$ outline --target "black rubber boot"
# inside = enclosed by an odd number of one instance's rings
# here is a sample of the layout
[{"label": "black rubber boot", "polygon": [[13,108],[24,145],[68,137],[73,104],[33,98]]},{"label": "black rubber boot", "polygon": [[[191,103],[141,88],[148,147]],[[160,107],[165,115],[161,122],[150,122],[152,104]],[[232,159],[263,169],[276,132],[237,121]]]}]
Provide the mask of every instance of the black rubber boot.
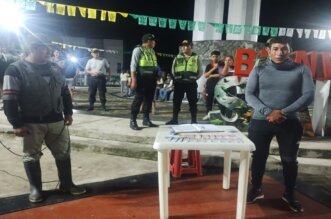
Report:
[{"label": "black rubber boot", "polygon": [[198,122],[197,121],[197,117],[196,113],[191,113],[191,124],[197,124]]},{"label": "black rubber boot", "polygon": [[158,125],[154,124],[150,121],[149,114],[144,114],[142,125],[150,127],[158,127]]},{"label": "black rubber boot", "polygon": [[74,184],[72,180],[71,165],[71,161],[69,157],[68,159],[62,160],[56,160],[56,165],[58,170],[58,174],[60,182],[59,190],[63,192],[65,192],[69,193],[73,195],[78,195],[86,193],[86,189],[84,188],[79,187]]},{"label": "black rubber boot", "polygon": [[133,130],[140,130],[140,128],[139,128],[136,120],[137,116],[138,115],[133,115],[132,113],[130,121],[130,128]]},{"label": "black rubber boot", "polygon": [[177,125],[178,123],[178,113],[173,113],[173,116],[171,120],[165,123],[165,125]]},{"label": "black rubber boot", "polygon": [[38,161],[30,161],[28,162],[24,162],[24,166],[30,185],[30,190],[29,201],[33,203],[40,202],[41,202],[44,200],[42,194],[42,184],[41,173],[40,162]]},{"label": "black rubber boot", "polygon": [[94,104],[90,104],[88,109],[86,110],[89,111],[93,111],[94,109]]}]

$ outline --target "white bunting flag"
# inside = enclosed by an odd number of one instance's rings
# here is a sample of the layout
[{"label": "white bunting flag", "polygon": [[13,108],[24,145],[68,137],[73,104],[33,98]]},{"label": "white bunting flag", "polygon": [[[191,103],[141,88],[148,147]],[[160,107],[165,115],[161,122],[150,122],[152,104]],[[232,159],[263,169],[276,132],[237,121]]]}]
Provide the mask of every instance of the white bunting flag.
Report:
[{"label": "white bunting flag", "polygon": [[331,30],[328,30],[329,36],[330,40],[331,38]]},{"label": "white bunting flag", "polygon": [[314,29],[313,32],[313,36],[314,38],[318,38],[319,30]]},{"label": "white bunting flag", "polygon": [[289,37],[293,37],[294,32],[294,28],[287,28],[286,32],[286,36]]},{"label": "white bunting flag", "polygon": [[319,37],[317,38],[321,39],[325,39],[326,37],[326,30],[320,30],[319,35]]},{"label": "white bunting flag", "polygon": [[279,28],[278,36],[285,36],[286,34],[286,28]]},{"label": "white bunting flag", "polygon": [[304,30],[305,34],[305,38],[308,39],[309,38],[311,33],[311,29],[306,29]]},{"label": "white bunting flag", "polygon": [[302,38],[303,33],[303,29],[299,29],[297,28],[296,30],[298,34],[298,37],[301,38]]}]

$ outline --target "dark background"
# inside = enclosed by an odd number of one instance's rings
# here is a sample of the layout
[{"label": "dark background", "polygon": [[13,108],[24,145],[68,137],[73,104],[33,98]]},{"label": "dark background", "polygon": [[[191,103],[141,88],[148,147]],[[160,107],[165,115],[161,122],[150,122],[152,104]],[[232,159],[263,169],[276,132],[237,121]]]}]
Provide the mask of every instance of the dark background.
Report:
[{"label": "dark background", "polygon": [[[116,23],[100,20],[99,13],[96,20],[84,18],[81,18],[78,11],[75,17],[63,16],[47,13],[44,6],[38,6],[36,11],[30,14],[27,24],[28,28],[35,32],[43,32],[49,34],[62,35],[66,35],[74,37],[120,39],[124,41],[124,66],[128,68],[130,60],[130,52],[137,44],[141,43],[141,36],[146,33],[155,33],[157,40],[156,51],[175,55],[178,51],[178,45],[183,39],[192,39],[192,32],[180,30],[177,24],[177,30],[170,30],[172,29],[138,25],[138,21],[132,17],[124,18],[118,14]],[[303,28],[331,30],[331,0],[262,0],[261,7],[260,22],[259,26]],[[51,0],[53,2],[100,9],[144,15],[189,20],[193,20],[194,8],[194,0],[82,0],[78,1],[70,0]],[[327,32],[327,39],[322,40],[318,39],[298,39],[296,30],[291,44],[294,50],[317,51],[331,51],[331,40]],[[159,57],[160,66],[168,70],[173,59],[165,57]],[[268,37],[259,37],[259,42],[265,42]],[[227,9],[224,16],[224,23],[227,23]],[[225,7],[226,9],[230,0],[225,0]]]}]

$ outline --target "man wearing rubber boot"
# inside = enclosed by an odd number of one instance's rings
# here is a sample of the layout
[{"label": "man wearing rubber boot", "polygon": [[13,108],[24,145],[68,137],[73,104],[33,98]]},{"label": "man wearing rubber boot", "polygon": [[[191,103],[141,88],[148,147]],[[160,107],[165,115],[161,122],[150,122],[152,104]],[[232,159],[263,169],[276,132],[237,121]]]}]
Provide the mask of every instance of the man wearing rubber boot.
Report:
[{"label": "man wearing rubber boot", "polygon": [[154,97],[156,86],[157,76],[157,60],[154,49],[155,45],[155,36],[152,34],[145,34],[142,38],[142,45],[135,48],[133,51],[130,68],[131,70],[131,76],[132,80],[131,85],[131,89],[135,90],[135,96],[131,108],[131,113],[130,128],[134,130],[139,130],[139,128],[136,120],[140,109],[141,104],[143,103],[143,121],[142,125],[150,127],[158,127],[150,121],[149,115],[151,111],[152,104]]},{"label": "man wearing rubber boot", "polygon": [[5,73],[4,80],[3,102],[5,115],[13,127],[13,130],[16,135],[23,138],[24,166],[30,185],[30,193],[29,198],[30,202],[40,202],[44,200],[42,189],[42,180],[40,163],[40,159],[42,155],[41,147],[44,142],[51,151],[56,161],[60,183],[59,190],[75,195],[86,193],[86,189],[78,187],[72,182],[70,152],[70,141],[67,126],[72,124],[72,105],[70,93],[65,83],[65,79],[61,76],[61,68],[56,64],[49,61],[50,50],[48,46],[47,41],[44,37],[34,38],[28,41],[28,55],[24,60],[15,62],[8,67]]},{"label": "man wearing rubber boot", "polygon": [[197,103],[198,99],[197,95],[197,80],[201,75],[202,71],[201,62],[198,55],[192,52],[192,43],[185,39],[181,44],[181,51],[174,60],[172,67],[172,72],[174,80],[174,87],[173,110],[173,116],[171,120],[166,123],[166,125],[171,125],[178,124],[178,116],[184,95],[186,94],[189,104],[191,116],[191,124],[197,123]]}]

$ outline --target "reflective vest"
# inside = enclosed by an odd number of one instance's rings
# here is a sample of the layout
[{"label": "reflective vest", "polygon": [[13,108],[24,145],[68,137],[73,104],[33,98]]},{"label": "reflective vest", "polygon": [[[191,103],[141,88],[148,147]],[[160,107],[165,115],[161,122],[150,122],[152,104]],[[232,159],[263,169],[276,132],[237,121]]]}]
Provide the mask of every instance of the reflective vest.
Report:
[{"label": "reflective vest", "polygon": [[140,47],[141,52],[142,54],[140,57],[137,70],[138,74],[142,75],[146,74],[150,75],[158,73],[157,72],[157,59],[155,53],[156,52],[152,49],[148,49],[143,47]]},{"label": "reflective vest", "polygon": [[57,64],[53,63],[49,63],[43,71],[50,73],[50,78],[49,82],[44,79],[42,75],[36,72],[33,68],[33,66],[23,61],[19,61],[12,64],[17,68],[21,75],[20,100],[20,106],[22,115],[28,117],[42,117],[52,112],[59,113],[63,112],[62,88],[65,84],[65,81],[61,74],[61,69]]},{"label": "reflective vest", "polygon": [[182,54],[183,53],[177,55],[175,63],[175,67],[174,72],[175,70],[174,77],[177,80],[195,80],[198,78],[199,72],[198,73],[199,68],[198,59],[198,55],[197,55],[193,53],[188,59]]}]

